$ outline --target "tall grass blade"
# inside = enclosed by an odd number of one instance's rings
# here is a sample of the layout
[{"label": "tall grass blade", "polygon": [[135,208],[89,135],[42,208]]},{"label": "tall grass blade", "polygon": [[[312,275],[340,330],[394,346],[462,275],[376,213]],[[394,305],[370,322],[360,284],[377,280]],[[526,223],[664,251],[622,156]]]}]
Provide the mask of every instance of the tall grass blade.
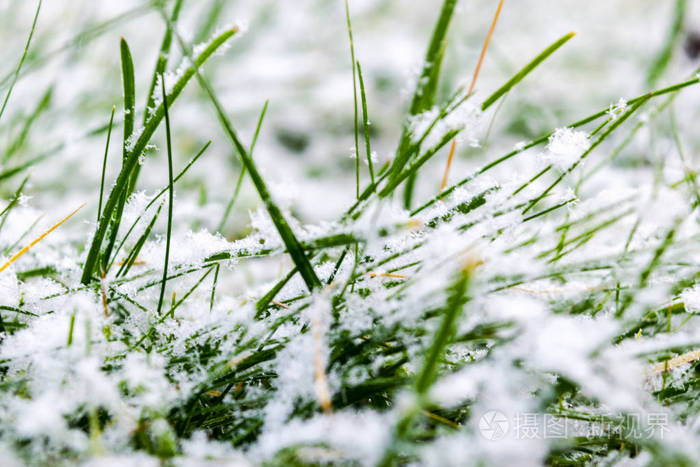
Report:
[{"label": "tall grass blade", "polygon": [[[444,0],[439,17],[435,25],[425,57],[421,73],[418,79],[409,110],[409,118],[427,110],[433,106],[438,85],[442,62],[447,42],[447,32],[458,0]],[[409,154],[406,150],[410,144],[410,134],[408,120],[404,124],[396,155],[391,170],[397,175],[406,163]],[[409,181],[404,194],[404,207],[410,208],[414,181]]]},{"label": "tall grass blade", "polygon": [[[172,30],[168,23],[163,38],[147,95],[147,100],[145,105],[142,125],[145,126],[153,110],[155,110],[155,95],[157,82],[158,78],[166,72],[169,54],[172,42]],[[135,189],[138,177],[140,173],[140,164],[134,168],[127,191],[127,198]],[[184,0],[176,0],[171,17],[171,23],[176,24]]]},{"label": "tall grass blade", "polygon": [[353,95],[354,111],[353,116],[354,138],[355,162],[356,199],[360,197],[360,179],[359,156],[359,138],[358,115],[357,88],[357,83],[355,63],[356,63],[350,15],[349,8],[349,1],[345,0],[345,5],[346,21],[348,32],[352,67],[353,89]]},{"label": "tall grass blade", "polygon": [[12,80],[9,87],[2,104],[0,108],[0,120],[1,120],[12,92],[17,81],[28,52],[36,27],[42,4],[42,0],[39,0],[37,4],[33,21],[25,46],[22,56],[12,76]]},{"label": "tall grass blade", "polygon": [[165,259],[164,257],[163,276],[158,304],[157,313],[160,316],[165,291],[167,276],[170,248],[172,228],[173,206],[174,199],[173,178],[172,150],[171,139],[170,121],[169,117],[167,97],[165,90],[165,83],[164,78],[161,74],[161,88],[163,101],[165,121],[168,163],[169,188],[168,191],[169,195],[168,206],[168,218],[166,236]]},{"label": "tall grass blade", "polygon": [[[128,143],[134,131],[135,113],[135,81],[133,60],[126,40],[122,37],[120,41],[120,48],[124,104],[123,137],[123,143],[122,148],[123,152],[122,167],[123,167],[128,157]],[[118,233],[124,208],[128,194],[126,190],[122,190],[120,196],[119,202],[110,223],[110,232],[107,243],[102,258],[101,272],[106,274],[108,267],[109,261]]]},{"label": "tall grass blade", "polygon": [[106,170],[107,161],[111,136],[114,115],[116,107],[113,105],[109,122],[109,126],[105,148],[102,167],[100,189],[97,216],[97,221],[99,222],[101,215],[103,200],[104,186]]},{"label": "tall grass blade", "polygon": [[[366,155],[369,170],[371,186],[375,186],[375,180],[371,149],[369,128],[370,122],[368,117],[367,102],[364,82],[360,62],[357,60],[357,70],[360,89],[364,132]],[[359,153],[356,158],[359,160]]]}]

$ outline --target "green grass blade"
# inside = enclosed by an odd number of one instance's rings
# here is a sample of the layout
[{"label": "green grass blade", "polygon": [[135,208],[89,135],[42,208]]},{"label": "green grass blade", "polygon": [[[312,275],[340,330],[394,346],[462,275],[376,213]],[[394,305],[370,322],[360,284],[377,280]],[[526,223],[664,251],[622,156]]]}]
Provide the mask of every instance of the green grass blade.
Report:
[{"label": "green grass blade", "polygon": [[101,214],[103,200],[104,186],[106,170],[107,160],[112,129],[114,115],[116,107],[114,105],[112,108],[109,124],[109,127],[106,142],[102,168],[100,190],[98,206],[97,219],[98,223],[100,218]]},{"label": "green grass blade", "polygon": [[161,211],[162,205],[161,204],[150,222],[142,235],[137,241],[132,250],[124,261],[117,273],[116,278],[127,274],[135,262],[136,258],[149,236]]},{"label": "green grass blade", "polygon": [[256,303],[256,312],[255,319],[261,319],[263,313],[267,307],[274,298],[284,287],[298,271],[298,270],[295,266],[288,274],[281,279],[262,297]]},{"label": "green grass blade", "polygon": [[[238,197],[246,171],[245,165],[243,166],[235,187],[232,197],[227,205],[223,216],[217,227],[217,231],[222,232],[223,228]],[[249,151],[251,159],[253,157],[253,153],[261,128],[264,117],[266,113],[269,102],[269,100],[266,100],[260,115]]]},{"label": "green grass blade", "polygon": [[5,153],[3,157],[5,162],[21,148],[22,148],[30,131],[32,126],[37,118],[49,107],[53,92],[53,86],[50,86],[40,99],[36,107],[25,121],[22,129],[18,137],[14,140]]},{"label": "green grass blade", "polygon": [[[119,252],[130,235],[145,213],[160,197],[168,191],[168,187],[167,185],[155,196],[154,196],[144,208],[142,214],[137,217],[132,224],[115,250],[110,263],[109,268],[110,270]],[[207,149],[211,145],[212,141],[210,139],[200,150],[186,165],[178,174],[174,179],[174,183],[177,183],[180,179]]]},{"label": "green grass blade", "polygon": [[354,138],[355,158],[356,195],[358,199],[360,195],[360,179],[359,156],[359,138],[358,115],[357,88],[357,82],[355,64],[355,55],[354,46],[348,0],[345,0],[345,5],[346,21],[348,32],[352,67],[353,89],[354,115],[353,113]]},{"label": "green grass blade", "polygon": [[[83,267],[81,282],[86,285],[91,281],[97,259],[107,230],[107,226],[114,211],[122,198],[121,193],[125,190],[132,171],[137,164],[139,158],[164,116],[164,111],[162,103],[152,115],[142,132],[129,151],[127,161],[126,159],[103,209],[102,218],[97,227]],[[219,48],[238,31],[234,28],[223,32],[209,43],[185,71],[175,84],[171,92],[167,97],[171,107],[189,81],[195,75],[195,70],[202,66],[213,54]]]},{"label": "green grass blade", "polygon": [[571,32],[563,36],[548,47],[538,55],[522,69],[517,73],[482,103],[482,111],[487,109],[501,97],[526,77],[531,72],[558,49],[575,36],[575,33]]},{"label": "green grass blade", "polygon": [[[79,32],[59,46],[44,53],[43,54],[40,50],[36,56],[28,55],[21,72],[18,74],[20,78],[41,66],[53,58],[55,58],[61,53],[69,51],[79,47],[84,47],[91,41],[99,37],[111,29],[121,24],[147,14],[153,11],[148,4],[136,7],[96,25],[88,27]],[[13,78],[15,72],[11,72],[0,78],[0,89],[8,84]]]},{"label": "green grass blade", "polygon": [[[155,107],[155,94],[158,77],[164,74],[167,68],[169,54],[172,42],[172,30],[168,24],[166,28],[152,76],[151,81],[147,95],[147,100],[145,105],[142,125],[145,126]],[[137,165],[133,171],[127,191],[127,198],[135,189],[138,177],[140,173],[140,165]],[[171,17],[171,23],[176,24],[182,6],[183,0],[176,0]]]},{"label": "green grass blade", "polygon": [[650,87],[654,86],[667,68],[672,58],[674,50],[681,34],[683,32],[684,20],[687,8],[687,0],[676,0],[675,5],[672,25],[667,39],[662,49],[654,60],[647,76],[647,83]]},{"label": "green grass blade", "polygon": [[0,119],[2,118],[13,89],[17,81],[28,52],[36,27],[38,18],[42,3],[42,0],[38,1],[33,21],[27,41],[26,41],[24,50],[21,58],[14,72],[11,82],[0,109]]},{"label": "green grass blade", "polygon": [[135,117],[135,81],[133,60],[126,40],[122,37],[120,41],[120,47],[122,75],[124,102],[124,132],[123,143],[124,159],[127,157],[127,142],[133,133]]},{"label": "green grass blade", "polygon": [[[409,118],[432,108],[438,85],[442,62],[447,42],[447,32],[458,0],[444,0],[439,17],[435,25],[423,64],[422,70],[417,82],[409,110]],[[397,175],[407,162],[409,154],[405,150],[410,144],[410,134],[408,121],[404,124],[397,151],[391,170]],[[410,206],[412,187],[410,181],[404,201],[406,207]]]},{"label": "green grass blade", "polygon": [[[375,179],[372,158],[370,140],[369,127],[370,123],[368,117],[367,102],[363,77],[359,60],[357,63],[357,68],[361,99],[363,118],[363,125],[366,150],[367,163],[368,163],[371,185],[375,186]],[[359,161],[359,153],[357,157]]]},{"label": "green grass blade", "polygon": [[174,198],[172,153],[171,136],[170,123],[164,77],[161,74],[161,88],[163,101],[165,120],[166,135],[168,162],[169,188],[168,215],[165,255],[163,270],[163,274],[157,311],[157,314],[160,315],[165,291],[167,276],[170,248],[172,228],[173,206]]},{"label": "green grass blade", "polygon": [[2,220],[0,220],[0,232],[4,226],[5,222],[11,211],[18,203],[23,189],[27,182],[30,176],[26,176],[23,180],[17,190],[16,190],[12,200],[8,204],[0,213]]},{"label": "green grass blade", "polygon": [[427,350],[425,359],[417,375],[414,385],[414,389],[418,399],[414,407],[409,408],[397,424],[394,435],[395,439],[388,449],[379,465],[384,466],[390,466],[395,465],[396,455],[396,442],[404,438],[415,417],[426,404],[425,399],[430,388],[437,378],[439,362],[444,358],[444,353],[447,346],[456,336],[458,322],[467,299],[467,293],[473,268],[473,264],[468,264],[461,269],[455,282],[451,285],[441,321]]},{"label": "green grass blade", "polygon": [[203,18],[196,34],[194,41],[196,43],[202,42],[208,39],[214,31],[222,11],[225,4],[225,0],[214,0],[211,7]]},{"label": "green grass blade", "polygon": [[[144,113],[143,126],[147,123],[151,110],[155,104],[155,94],[158,77],[165,73],[167,67],[169,54],[172,42],[172,30],[170,26],[166,24],[166,30],[161,45],[149,88],[147,95],[147,100]],[[176,0],[171,17],[171,23],[176,24],[182,6],[183,0]]]},{"label": "green grass blade", "polygon": [[217,263],[215,269],[215,274],[213,279],[211,295],[210,296],[210,304],[209,311],[211,312],[213,309],[215,300],[217,284],[218,284],[218,279],[220,267],[220,263]]},{"label": "green grass blade", "polygon": [[425,395],[436,378],[437,374],[438,364],[444,353],[445,348],[456,334],[457,326],[458,321],[461,315],[463,306],[466,301],[466,295],[472,271],[472,266],[465,266],[459,273],[457,280],[453,285],[450,291],[441,324],[436,331],[422,367],[417,377],[415,384],[416,392],[420,395]]},{"label": "green grass blade", "polygon": [[[208,81],[199,73],[198,69],[194,69],[198,82],[209,98],[215,108],[223,129],[227,133],[247,170],[273,222],[293,261],[310,291],[319,288],[321,284],[302,247],[271,195],[253,160],[243,145]],[[191,56],[190,49],[180,36],[175,33],[186,55]]]},{"label": "green grass blade", "polygon": [[[120,48],[124,104],[123,139],[123,157],[122,164],[125,163],[128,157],[128,143],[134,131],[135,113],[135,84],[133,60],[126,40],[122,37],[120,40]],[[118,233],[121,219],[128,194],[126,190],[122,190],[118,205],[110,221],[110,234],[102,258],[102,270],[105,274],[108,270],[109,261]]]}]

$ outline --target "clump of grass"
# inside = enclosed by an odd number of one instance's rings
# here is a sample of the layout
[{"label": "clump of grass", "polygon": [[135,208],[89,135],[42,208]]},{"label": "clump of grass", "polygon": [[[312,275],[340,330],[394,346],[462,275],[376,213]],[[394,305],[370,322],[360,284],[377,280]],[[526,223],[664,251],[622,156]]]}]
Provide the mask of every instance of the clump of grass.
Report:
[{"label": "clump of grass", "polygon": [[[443,68],[457,1],[443,0],[404,120],[392,162],[373,165],[372,86],[355,48],[349,1],[343,4],[351,57],[354,165],[340,188],[354,201],[337,219],[316,225],[303,224],[303,216],[286,206],[263,169],[271,154],[258,157],[265,116],[275,111],[265,98],[249,142],[233,122],[240,118],[205,68],[216,52],[240,32],[236,25],[212,33],[225,4],[215,0],[203,12],[201,29],[185,36],[177,23],[187,3],[175,0],[170,9],[159,1],[147,6],[158,13],[165,30],[142,109],[136,104],[141,75],[125,38],[119,44],[124,115],[116,121],[114,103],[108,122],[92,134],[107,137],[95,191],[97,219],[95,224],[60,221],[0,266],[0,284],[6,291],[0,309],[0,377],[0,452],[9,460],[45,466],[97,462],[155,462],[164,465],[240,464],[269,465],[555,465],[626,464],[630,458],[652,465],[696,465],[698,422],[700,274],[694,261],[698,238],[697,183],[671,103],[700,80],[697,75],[640,94],[570,123],[564,122],[504,153],[498,144],[473,149],[474,165],[460,156],[458,139],[483,134],[489,111],[575,37],[567,32],[500,83],[479,82],[496,90],[482,99],[473,91],[504,3],[499,2],[469,84],[447,85]],[[211,139],[176,173],[182,115],[172,110],[193,77],[192,99],[203,102],[225,137],[208,152],[237,154],[240,171],[221,191],[223,201],[206,229],[193,230],[180,214],[195,195],[190,181]],[[614,190],[624,185],[621,170],[601,175],[646,127],[666,133],[685,171],[679,176],[668,167],[635,168],[633,177],[648,181],[634,190]],[[25,177],[0,213],[0,246],[6,256],[39,224],[23,195],[30,185]],[[224,237],[248,177],[259,204],[248,231],[235,240]],[[668,74],[686,4],[678,1],[669,39],[649,70],[650,85]],[[28,129],[49,106],[51,90],[20,127],[21,143],[8,145],[8,153],[19,160],[25,140],[41,137]],[[109,175],[109,148],[113,127],[124,129],[118,175]],[[44,162],[48,156],[26,159],[0,173],[4,180]],[[447,149],[447,166],[438,185],[429,168]],[[20,77],[40,7],[6,97]],[[141,167],[145,158],[167,162],[167,176]],[[165,152],[149,151],[164,121]],[[208,212],[210,187],[204,188],[196,209]],[[138,184],[155,180],[162,188],[150,196]],[[440,188],[421,200],[418,184]],[[448,174],[459,167],[459,182],[448,185]],[[581,169],[595,157],[600,161],[590,172]],[[188,38],[213,36],[198,46]],[[167,192],[167,220],[160,217]],[[361,171],[361,148],[368,168]]]}]

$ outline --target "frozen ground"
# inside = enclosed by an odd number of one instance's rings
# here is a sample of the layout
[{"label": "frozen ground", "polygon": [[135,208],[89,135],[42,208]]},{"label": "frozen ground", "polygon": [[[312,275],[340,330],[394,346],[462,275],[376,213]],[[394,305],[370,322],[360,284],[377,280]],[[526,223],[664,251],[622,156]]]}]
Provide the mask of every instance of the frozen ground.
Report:
[{"label": "frozen ground", "polygon": [[[183,1],[164,79],[169,96],[190,63],[179,42],[199,53],[236,28],[200,69],[247,149],[267,101],[252,159],[281,214],[269,210],[247,172],[229,213],[243,163],[195,74],[169,108],[175,176],[210,139],[212,143],[175,185],[171,235],[168,231],[169,192],[147,205],[169,183],[165,121],[137,154],[141,173],[116,231],[111,223],[92,269],[88,266],[101,211],[122,168],[124,121],[134,117],[136,136],[126,143],[127,156],[137,147],[156,59],[174,2],[43,1],[26,58],[12,85],[37,9],[36,1],[0,0],[0,99],[10,93],[0,119],[0,247],[5,261],[80,205],[86,206],[0,273],[0,456],[2,465],[319,465],[534,465],[549,464],[694,465],[700,464],[699,329],[700,296],[698,192],[700,3],[690,1],[506,0],[472,95],[442,118],[436,112],[463,86],[469,85],[498,1],[458,0],[451,22],[433,109],[407,117],[433,29],[443,7],[442,1],[349,0],[355,56],[362,66],[377,190],[357,205],[353,74],[343,0]],[[546,48],[569,31],[577,34],[482,113],[482,102]],[[134,67],[135,113],[125,112],[120,37],[128,44]],[[360,192],[370,184],[361,107],[358,101]],[[404,185],[391,182],[411,166],[419,169],[410,209],[403,202]],[[111,107],[116,106],[102,199],[99,195]],[[412,146],[406,167],[398,167],[397,147],[405,127],[411,131],[403,141]],[[456,149],[444,198],[438,196],[453,135]],[[601,110],[597,119],[571,130],[568,125]],[[101,261],[112,231],[116,242],[110,260]],[[168,281],[160,292],[168,243]],[[160,81],[155,81],[154,103],[161,104]],[[515,150],[519,152],[491,168],[490,163]],[[531,140],[552,134],[522,153]]]}]

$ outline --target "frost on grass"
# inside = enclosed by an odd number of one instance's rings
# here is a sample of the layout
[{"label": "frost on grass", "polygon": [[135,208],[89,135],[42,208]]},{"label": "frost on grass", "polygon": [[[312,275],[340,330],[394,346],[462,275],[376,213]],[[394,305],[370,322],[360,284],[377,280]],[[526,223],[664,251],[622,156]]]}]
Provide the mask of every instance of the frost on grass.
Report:
[{"label": "frost on grass", "polygon": [[459,130],[459,140],[471,146],[479,146],[478,137],[483,121],[482,112],[467,100],[452,108],[446,116],[442,115],[441,110],[436,107],[410,118],[409,129],[413,143],[423,142],[426,149],[434,147],[450,131]]},{"label": "frost on grass", "polygon": [[579,131],[569,128],[558,128],[552,135],[547,146],[547,151],[543,156],[544,161],[557,167],[561,170],[565,170],[572,166],[584,153],[590,146],[589,136],[585,132]]},{"label": "frost on grass", "polygon": [[[447,58],[434,107],[408,119],[406,129],[416,160],[453,138],[470,148],[451,170],[458,185],[436,193],[446,154],[440,150],[422,167],[410,212],[397,192],[383,197],[369,191],[355,208],[355,165],[344,157],[352,139],[352,105],[342,109],[342,89],[333,85],[333,109],[323,100],[273,95],[253,158],[280,212],[263,205],[246,175],[229,220],[217,228],[241,170],[232,147],[216,127],[206,93],[188,88],[172,114],[175,171],[201,140],[214,139],[210,152],[177,182],[162,312],[158,313],[165,257],[167,197],[153,198],[167,182],[166,155],[155,146],[135,192],[126,202],[114,249],[87,286],[80,281],[96,211],[60,226],[0,273],[0,465],[534,465],[698,465],[700,301],[695,141],[689,123],[698,120],[678,93],[672,117],[664,100],[651,100],[590,154],[593,170],[557,181],[591,149],[591,134],[600,122],[615,123],[632,108],[624,98],[606,109],[607,82],[578,88],[570,101],[602,102],[601,118],[575,130],[559,117],[579,111],[557,102],[533,75],[522,82],[543,92],[535,97],[519,86],[495,115],[482,113],[477,97],[447,91],[467,70]],[[232,66],[224,71],[202,67],[246,147],[250,143],[264,97],[248,90],[271,77],[276,89],[313,87],[308,75],[273,70],[290,47],[301,47],[288,61],[300,70],[314,70],[324,81],[352,84],[345,55],[336,75],[309,47],[336,44],[338,29],[331,9],[321,17],[333,28],[309,28],[303,2],[247,5],[256,36],[221,61]],[[45,157],[12,202],[20,182],[11,169],[30,157],[25,149],[3,161],[4,200],[0,206],[0,244],[2,263],[46,230],[74,199],[96,203],[101,167],[82,181],[67,162],[104,154],[104,133],[93,138],[74,139],[69,159]],[[362,60],[372,121],[370,156],[380,188],[386,181],[382,155],[393,154],[402,119],[387,97],[399,93],[401,71],[387,69],[386,54],[358,34],[357,59]],[[79,107],[55,107],[47,119],[25,120],[32,93],[20,88],[22,107],[6,115],[9,141],[22,134],[43,151],[52,144],[49,121],[59,114],[61,136],[84,133],[84,121],[70,116],[87,101],[102,106],[117,75],[100,83],[103,96],[81,95]],[[279,234],[282,215],[322,285],[311,292]],[[309,149],[296,152],[274,141],[287,119],[309,120]],[[193,65],[173,48],[164,86],[169,94]],[[198,33],[191,27],[207,18],[183,9],[184,38],[219,36],[218,19]],[[148,84],[139,51],[155,45],[131,40],[139,86]],[[121,163],[121,141],[108,151],[107,190]],[[395,14],[432,17],[434,5],[419,1]],[[273,53],[252,66],[246,60],[246,46]],[[324,211],[330,204],[340,215],[311,222],[303,213]],[[488,60],[479,87],[499,89]],[[527,141],[558,128],[543,144],[526,151]],[[144,133],[140,127],[125,144],[130,152]],[[367,167],[361,165],[360,194],[369,179]],[[532,7],[513,4],[525,22]],[[27,70],[28,87],[40,89],[37,77]],[[361,11],[368,15],[382,2],[366,2]],[[152,102],[162,105],[159,76]],[[197,57],[212,40],[192,46]],[[464,36],[470,54],[480,48]],[[359,158],[367,160],[362,132]],[[160,207],[160,214],[149,234],[146,229]],[[158,131],[150,142],[164,148]],[[101,113],[90,125],[105,122]]]}]

